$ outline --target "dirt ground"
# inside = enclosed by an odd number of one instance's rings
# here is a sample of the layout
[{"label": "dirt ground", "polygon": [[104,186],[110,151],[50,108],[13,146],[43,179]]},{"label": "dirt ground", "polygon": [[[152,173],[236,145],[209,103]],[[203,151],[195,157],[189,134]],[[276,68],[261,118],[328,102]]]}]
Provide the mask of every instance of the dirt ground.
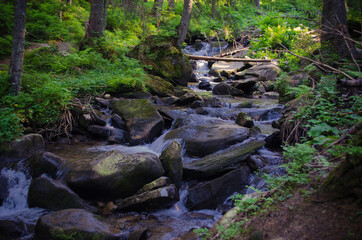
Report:
[{"label": "dirt ground", "polygon": [[297,191],[295,195],[277,206],[277,210],[271,212],[264,217],[254,217],[249,226],[250,235],[243,239],[254,240],[267,240],[271,239],[278,240],[323,240],[321,239],[331,240],[362,239],[362,214],[361,199],[344,199],[329,201],[331,200],[323,200],[323,196],[318,196],[318,200],[313,194],[309,198],[305,198]]}]

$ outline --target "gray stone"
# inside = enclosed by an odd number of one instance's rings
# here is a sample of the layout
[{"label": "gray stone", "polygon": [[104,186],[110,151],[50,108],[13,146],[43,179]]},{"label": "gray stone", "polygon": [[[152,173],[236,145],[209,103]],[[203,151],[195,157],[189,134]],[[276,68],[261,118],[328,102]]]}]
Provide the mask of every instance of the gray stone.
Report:
[{"label": "gray stone", "polygon": [[2,205],[4,200],[7,198],[8,194],[8,179],[3,176],[0,176],[0,206]]},{"label": "gray stone", "polygon": [[260,96],[264,99],[277,99],[275,100],[279,99],[279,93],[273,92],[266,92]]},{"label": "gray stone", "polygon": [[169,177],[176,186],[178,188],[182,187],[181,186],[183,172],[182,151],[182,147],[177,141],[173,140],[169,146],[164,150],[160,156],[160,159],[165,170],[165,175]]},{"label": "gray stone", "polygon": [[46,176],[41,176],[41,177],[34,179],[30,185],[28,195],[28,201],[29,207],[38,207],[43,208],[54,211],[55,210],[59,210],[71,208],[78,208],[91,210],[92,208],[85,202],[75,193],[70,189],[66,186]]},{"label": "gray stone", "polygon": [[240,90],[225,83],[226,82],[221,82],[214,87],[212,91],[214,95],[227,95],[238,96],[242,96],[244,95],[243,91]]},{"label": "gray stone", "polygon": [[233,193],[237,191],[241,191],[245,186],[248,182],[249,177],[251,173],[249,168],[245,166],[241,168],[230,172],[210,181],[197,184],[196,186],[190,188],[187,196],[186,205],[189,208],[193,210],[205,209],[214,209]]},{"label": "gray stone", "polygon": [[110,225],[100,220],[100,217],[82,209],[67,209],[46,214],[40,217],[36,225],[34,239],[37,240],[41,240],[76,239],[93,240],[91,239],[104,240],[116,240],[127,239],[121,236],[120,231],[114,228]]},{"label": "gray stone", "polygon": [[259,64],[252,67],[246,70],[246,75],[250,75],[255,76],[258,78],[258,81],[267,81],[272,80],[270,81],[275,81],[277,76],[281,71],[281,70],[277,65],[276,63],[269,63],[265,64]]},{"label": "gray stone", "polygon": [[246,113],[240,112],[237,117],[235,121],[235,123],[239,125],[240,126],[250,128],[254,126],[254,123],[251,117]]},{"label": "gray stone", "polygon": [[66,179],[67,184],[74,191],[83,197],[93,199],[114,199],[122,197],[127,197],[135,193],[144,185],[158,178],[164,174],[164,170],[161,162],[156,155],[149,153],[143,153],[129,154],[117,151],[109,151],[88,162],[81,162],[76,166],[73,167]]},{"label": "gray stone", "polygon": [[145,185],[136,193],[139,194],[140,194],[145,192],[154,190],[160,188],[168,186],[171,184],[171,179],[167,177],[163,176],[153,181],[152,182]]},{"label": "gray stone", "polygon": [[10,153],[12,156],[21,158],[22,157],[28,157],[33,153],[40,150],[44,150],[45,144],[44,140],[42,136],[38,134],[28,134],[23,136],[19,139],[13,140],[10,144]]},{"label": "gray stone", "polygon": [[247,159],[247,163],[250,168],[253,172],[258,170],[264,167],[266,164],[261,158],[261,156],[257,155],[253,155],[251,156]]},{"label": "gray stone", "polygon": [[65,163],[67,162],[66,159],[60,157],[52,153],[48,152],[37,152],[39,153],[34,153],[29,160],[30,164],[30,173],[33,178],[36,178],[43,174],[47,174],[49,176],[53,178],[56,178],[58,172]]},{"label": "gray stone", "polygon": [[113,126],[123,130],[127,129],[126,128],[125,122],[123,120],[119,115],[115,114],[111,117],[112,123]]}]

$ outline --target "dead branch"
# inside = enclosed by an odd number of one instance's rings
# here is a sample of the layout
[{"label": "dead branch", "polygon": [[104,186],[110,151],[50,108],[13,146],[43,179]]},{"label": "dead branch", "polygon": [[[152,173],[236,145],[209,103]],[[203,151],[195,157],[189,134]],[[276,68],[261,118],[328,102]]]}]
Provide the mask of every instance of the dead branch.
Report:
[{"label": "dead branch", "polygon": [[189,55],[185,55],[189,57],[189,59],[198,60],[215,61],[220,61],[237,62],[272,62],[272,60],[264,59],[253,59],[235,58],[231,58],[215,57],[201,56]]}]

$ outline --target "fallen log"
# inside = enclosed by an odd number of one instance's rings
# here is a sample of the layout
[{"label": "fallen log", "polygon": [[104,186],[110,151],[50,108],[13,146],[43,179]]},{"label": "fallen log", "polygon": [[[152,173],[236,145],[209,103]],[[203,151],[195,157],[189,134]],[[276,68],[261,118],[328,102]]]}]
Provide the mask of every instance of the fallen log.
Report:
[{"label": "fallen log", "polygon": [[225,53],[221,53],[214,56],[215,57],[222,57],[235,54],[236,53],[240,52],[244,50],[246,50],[249,48],[240,48],[242,49],[233,50],[235,51],[230,51]]},{"label": "fallen log", "polygon": [[203,56],[189,55],[185,55],[189,57],[189,59],[196,60],[216,61],[221,61],[238,62],[272,62],[272,60],[264,59],[252,59],[236,58],[232,58],[214,57]]}]

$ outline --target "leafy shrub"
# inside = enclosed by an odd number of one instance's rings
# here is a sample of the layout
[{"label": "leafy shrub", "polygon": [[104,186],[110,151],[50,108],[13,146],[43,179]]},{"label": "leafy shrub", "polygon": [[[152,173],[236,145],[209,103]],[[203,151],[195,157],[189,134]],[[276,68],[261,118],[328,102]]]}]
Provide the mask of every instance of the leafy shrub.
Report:
[{"label": "leafy shrub", "polygon": [[22,133],[23,129],[23,127],[20,122],[20,118],[15,114],[13,109],[11,108],[3,107],[5,108],[0,108],[0,143],[2,143],[10,141]]}]

